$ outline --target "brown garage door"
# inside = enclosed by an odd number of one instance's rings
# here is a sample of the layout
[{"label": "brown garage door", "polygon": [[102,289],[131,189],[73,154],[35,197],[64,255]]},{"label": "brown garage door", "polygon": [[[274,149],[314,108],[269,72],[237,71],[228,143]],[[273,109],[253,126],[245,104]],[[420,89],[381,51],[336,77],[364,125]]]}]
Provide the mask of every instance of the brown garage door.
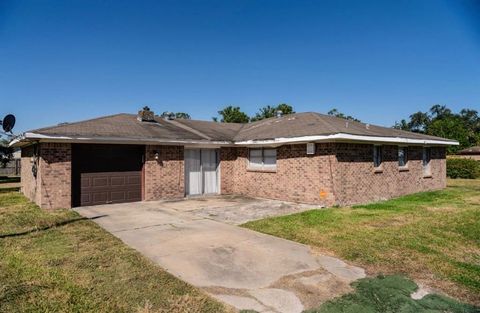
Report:
[{"label": "brown garage door", "polygon": [[81,173],[81,206],[95,205],[99,204],[128,202],[137,201],[141,201],[141,172],[135,171],[129,172],[111,172],[89,173]]},{"label": "brown garage door", "polygon": [[138,201],[142,201],[142,178],[143,156],[145,150],[144,146],[130,145],[111,145],[89,144],[74,144],[72,147],[72,200],[74,206],[83,206]]}]

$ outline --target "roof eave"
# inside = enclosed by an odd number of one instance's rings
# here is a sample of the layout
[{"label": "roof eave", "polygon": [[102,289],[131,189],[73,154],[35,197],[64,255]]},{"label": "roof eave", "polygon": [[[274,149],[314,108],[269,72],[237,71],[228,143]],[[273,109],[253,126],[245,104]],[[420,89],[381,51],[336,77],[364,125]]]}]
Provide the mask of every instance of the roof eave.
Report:
[{"label": "roof eave", "polygon": [[401,144],[442,146],[459,145],[457,141],[426,139],[416,139],[401,137],[366,136],[362,135],[355,135],[343,133],[335,133],[337,134],[307,136],[284,138],[277,138],[265,140],[256,140],[236,141],[235,145],[245,146],[266,145],[276,146],[276,145],[313,142],[331,142],[335,141],[348,142],[355,142],[383,144]]},{"label": "roof eave", "polygon": [[179,145],[203,145],[207,144],[214,145],[230,145],[233,143],[229,141],[196,140],[192,139],[192,140],[185,139],[185,140],[176,139],[148,138],[136,138],[114,137],[99,137],[77,136],[69,136],[47,135],[30,132],[26,132],[11,141],[9,145],[13,147],[20,147],[36,142],[71,143],[85,143],[108,144],[150,144]]},{"label": "roof eave", "polygon": [[30,132],[26,132],[11,141],[9,145],[13,147],[19,147],[27,145],[33,142],[54,142],[77,143],[94,143],[117,144],[154,144],[177,145],[200,145],[223,146],[278,146],[284,144],[289,144],[313,142],[357,142],[379,144],[401,144],[443,146],[458,145],[460,144],[456,141],[429,139],[417,139],[401,137],[368,136],[340,133],[325,135],[320,135],[293,137],[277,138],[265,140],[227,141],[223,140],[201,140],[157,139],[130,138],[118,137],[97,137],[75,136],[67,136],[47,135]]}]

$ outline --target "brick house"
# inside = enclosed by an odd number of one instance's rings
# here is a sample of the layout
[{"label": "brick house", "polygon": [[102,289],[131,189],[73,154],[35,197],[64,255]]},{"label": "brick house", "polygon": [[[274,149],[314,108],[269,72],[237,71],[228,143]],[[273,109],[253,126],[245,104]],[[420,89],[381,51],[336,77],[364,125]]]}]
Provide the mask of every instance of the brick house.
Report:
[{"label": "brick house", "polygon": [[280,116],[246,124],[224,123],[157,117],[147,108],[136,114],[120,114],[29,131],[16,138],[10,145],[21,147],[21,170],[22,192],[41,207],[47,209],[146,200],[175,199],[191,196],[218,194],[234,194],[307,203],[323,206],[348,205],[386,199],[411,193],[444,188],[446,184],[446,146],[459,144],[451,140],[356,122],[316,113],[300,113]]}]

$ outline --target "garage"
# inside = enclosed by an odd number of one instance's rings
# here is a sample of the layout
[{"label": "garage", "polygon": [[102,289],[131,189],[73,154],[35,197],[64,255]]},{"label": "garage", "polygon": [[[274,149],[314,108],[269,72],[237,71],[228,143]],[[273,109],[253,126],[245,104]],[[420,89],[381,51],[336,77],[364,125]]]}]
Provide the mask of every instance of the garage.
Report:
[{"label": "garage", "polygon": [[142,170],[143,164],[144,146],[138,145],[112,145],[90,144],[74,144],[72,147],[72,200],[73,206],[85,206],[114,203],[134,202],[142,200]]}]

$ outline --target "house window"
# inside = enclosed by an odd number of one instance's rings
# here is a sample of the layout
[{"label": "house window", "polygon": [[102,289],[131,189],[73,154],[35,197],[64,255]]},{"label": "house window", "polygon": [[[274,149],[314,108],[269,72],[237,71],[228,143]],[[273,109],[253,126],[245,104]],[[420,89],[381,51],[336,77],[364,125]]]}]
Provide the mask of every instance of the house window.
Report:
[{"label": "house window", "polygon": [[407,156],[407,147],[398,147],[398,161],[399,167],[404,168],[408,167],[407,166],[408,159]]},{"label": "house window", "polygon": [[431,168],[430,164],[431,156],[431,149],[428,147],[424,147],[423,149],[422,158],[423,172],[425,176],[430,176],[431,174]]},{"label": "house window", "polygon": [[377,170],[378,169],[381,167],[382,163],[382,146],[379,146],[375,145],[373,151],[373,160],[374,166]]},{"label": "house window", "polygon": [[276,162],[277,156],[276,149],[260,148],[262,149],[249,149],[249,163],[247,168],[257,170],[276,170]]}]

